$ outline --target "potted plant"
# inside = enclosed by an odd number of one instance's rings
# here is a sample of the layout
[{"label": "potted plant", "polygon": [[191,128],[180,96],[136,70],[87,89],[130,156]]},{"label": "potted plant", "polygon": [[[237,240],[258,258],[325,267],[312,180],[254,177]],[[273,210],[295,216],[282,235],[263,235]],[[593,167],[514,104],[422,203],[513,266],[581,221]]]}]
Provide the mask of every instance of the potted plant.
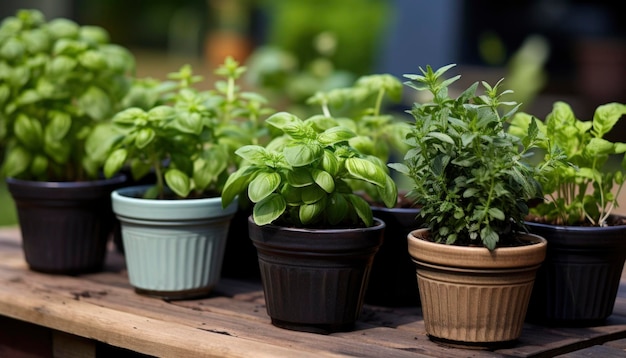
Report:
[{"label": "potted plant", "polygon": [[116,111],[120,110],[131,81],[130,73],[134,68],[134,58],[125,48],[109,43],[108,33],[102,28],[91,26],[80,26],[68,19],[53,19],[48,22],[38,10],[20,10],[13,16],[5,18],[0,26],[0,140],[5,156],[1,169],[17,207],[26,261],[31,269],[54,273],[82,273],[101,269],[104,261],[107,240],[112,229],[114,218],[110,208],[109,193],[125,181],[123,176],[107,179],[100,177],[101,162],[91,156],[89,138],[100,123],[108,121]]},{"label": "potted plant", "polygon": [[[406,153],[408,147],[404,140],[412,127],[408,121],[393,113],[386,101],[399,102],[402,96],[403,85],[399,79],[389,74],[375,74],[359,77],[352,86],[316,93],[306,103],[319,106],[325,115],[337,117],[340,122],[358,134],[348,142],[362,153],[376,157],[384,164]],[[365,297],[365,303],[384,306],[419,306],[419,295],[415,275],[410,271],[415,267],[408,254],[407,242],[403,237],[405,233],[420,226],[416,218],[420,210],[406,196],[406,190],[399,190],[398,203],[389,209],[381,200],[376,187],[366,182],[351,183],[354,189],[360,191],[371,205],[374,215],[386,223],[383,243],[376,254],[372,267]]]},{"label": "potted plant", "polygon": [[[626,113],[626,104],[610,103],[597,107],[591,121],[583,121],[577,118],[569,104],[559,101],[554,103],[552,110],[538,126],[541,147],[544,151],[544,157],[536,160],[538,166],[545,166],[551,169],[538,178],[547,194],[546,198],[531,209],[527,224],[531,231],[545,237],[548,241],[547,257],[540,269],[534,287],[527,320],[544,324],[589,326],[601,323],[612,313],[626,256],[626,222],[623,217],[612,212],[617,207],[619,194],[625,180],[623,172],[626,143],[613,143],[604,137]],[[533,118],[529,113],[518,113],[513,119],[510,133],[523,136]],[[556,165],[547,166],[547,161],[559,160]]]},{"label": "potted plant", "polygon": [[316,115],[304,120],[290,113],[280,112],[265,120],[268,126],[283,133],[265,146],[247,145],[235,151],[244,160],[244,164],[228,178],[222,194],[223,204],[228,205],[244,190],[254,205],[249,221],[250,237],[257,249],[267,311],[274,325],[288,329],[324,333],[351,329],[360,313],[365,290],[373,258],[382,241],[385,224],[381,220],[374,218],[369,203],[355,193],[349,181],[367,181],[377,187],[384,202],[390,207],[396,203],[397,191],[382,162],[371,156],[365,156],[348,143],[356,134],[331,117]]},{"label": "potted plant", "polygon": [[474,83],[456,98],[449,97],[450,87],[460,76],[445,78],[444,74],[455,65],[447,65],[435,71],[429,66],[419,74],[405,75],[409,87],[432,94],[432,100],[414,105],[410,112],[415,119],[415,128],[406,139],[412,148],[404,156],[404,162],[390,165],[413,180],[409,194],[420,206],[420,216],[425,226],[408,234],[409,252],[415,263],[426,332],[432,340],[462,346],[491,347],[507,344],[519,338],[536,272],[545,255],[546,239],[525,233],[523,224],[528,208],[525,202],[542,194],[534,176],[536,168],[526,165],[522,160],[528,149],[534,145],[536,131],[529,131],[529,135],[521,140],[505,132],[505,124],[517,107],[503,114],[499,111],[503,106],[515,104],[503,101],[499,83],[492,86],[482,81],[482,93],[478,93],[478,83]]},{"label": "potted plant", "polygon": [[[179,72],[169,75],[177,84],[164,83],[154,88],[161,94],[149,109],[129,108],[117,114],[112,120],[117,132],[104,167],[104,173],[108,178],[126,166],[130,167],[133,178],[137,179],[152,171],[156,180],[155,185],[133,186],[116,190],[112,194],[113,209],[122,224],[122,237],[130,281],[136,292],[171,299],[183,299],[207,295],[219,280],[230,221],[237,209],[237,202],[230,202],[222,208],[221,191],[230,170],[237,167],[236,158],[231,153],[241,137],[246,139],[245,131],[233,129],[235,118],[243,113],[258,113],[259,106],[251,103],[256,100],[233,102],[235,80],[240,74],[239,63],[228,57],[224,64],[216,70],[217,75],[226,76],[226,81],[217,81],[215,90],[199,90],[195,87],[203,78],[194,74],[190,66],[183,66]],[[251,122],[241,123],[250,126]]]}]

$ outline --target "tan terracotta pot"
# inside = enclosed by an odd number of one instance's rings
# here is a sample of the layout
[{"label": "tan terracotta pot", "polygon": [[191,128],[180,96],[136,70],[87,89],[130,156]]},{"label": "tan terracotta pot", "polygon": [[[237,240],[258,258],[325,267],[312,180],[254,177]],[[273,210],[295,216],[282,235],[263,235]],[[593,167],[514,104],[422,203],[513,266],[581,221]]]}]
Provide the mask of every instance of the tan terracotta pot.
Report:
[{"label": "tan terracotta pot", "polygon": [[465,247],[435,243],[422,239],[428,236],[428,229],[420,229],[411,232],[408,236],[408,250],[416,266],[417,277],[426,331],[431,339],[444,343],[482,348],[490,348],[511,343],[520,337],[536,273],[545,256],[547,243],[542,237],[530,234],[523,235],[522,240],[533,244],[516,247],[498,248],[492,252],[482,247]]}]

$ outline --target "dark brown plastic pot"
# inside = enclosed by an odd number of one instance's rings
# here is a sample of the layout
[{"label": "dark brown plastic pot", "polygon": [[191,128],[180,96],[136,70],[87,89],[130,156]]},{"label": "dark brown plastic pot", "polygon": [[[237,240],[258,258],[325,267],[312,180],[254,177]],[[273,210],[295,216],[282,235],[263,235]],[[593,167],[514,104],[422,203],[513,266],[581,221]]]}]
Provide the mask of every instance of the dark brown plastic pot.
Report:
[{"label": "dark brown plastic pot", "polygon": [[318,230],[290,228],[271,225],[258,226],[249,217],[249,228],[250,236],[257,250],[267,310],[273,325],[292,330],[320,333],[327,333],[351,330],[362,309],[364,295],[373,259],[382,242],[385,223],[377,219],[374,227],[366,228]]},{"label": "dark brown plastic pot", "polygon": [[115,220],[111,207],[110,193],[125,183],[126,176],[118,176],[111,179],[77,182],[50,182],[32,181],[7,178],[8,188],[15,202],[21,231],[23,248],[26,262],[32,270],[49,273],[62,274],[79,274],[100,271],[103,267],[106,251],[106,245],[114,227]]},{"label": "dark brown plastic pot", "polygon": [[372,207],[374,216],[385,222],[386,226],[384,236],[384,241],[374,259],[364,303],[389,307],[408,306],[419,306],[420,302],[418,286],[415,271],[415,266],[408,252],[407,234],[420,226],[416,219],[420,210],[416,208],[394,208]]},{"label": "dark brown plastic pot", "polygon": [[527,320],[535,323],[558,326],[593,326],[601,323],[612,314],[626,256],[626,226],[591,227],[559,226],[527,222],[530,231],[546,238],[548,242],[547,256],[538,273],[534,286],[527,316]]}]

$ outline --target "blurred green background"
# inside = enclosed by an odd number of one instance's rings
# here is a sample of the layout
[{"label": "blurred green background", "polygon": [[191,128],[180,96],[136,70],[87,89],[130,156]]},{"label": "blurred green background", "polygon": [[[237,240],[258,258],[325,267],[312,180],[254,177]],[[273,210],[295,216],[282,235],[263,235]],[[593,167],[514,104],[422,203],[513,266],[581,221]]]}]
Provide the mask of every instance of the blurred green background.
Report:
[{"label": "blurred green background", "polygon": [[[526,109],[541,117],[548,113],[554,100],[566,100],[582,118],[589,118],[597,105],[611,101],[626,102],[626,28],[619,2],[606,0],[516,1],[478,0],[471,1],[445,0],[164,0],[138,1],[115,0],[1,0],[0,19],[13,15],[19,8],[38,8],[50,19],[60,17],[70,18],[81,24],[98,25],[109,31],[112,41],[128,47],[137,57],[137,75],[161,78],[188,62],[206,77],[228,54],[249,66],[247,84],[265,92],[274,102],[294,110],[303,110],[302,101],[317,90],[349,85],[357,76],[370,73],[389,73],[400,77],[428,64],[437,67],[452,63],[459,64],[458,72],[464,75],[461,86],[479,79],[492,83],[504,77]],[[16,220],[12,201],[2,180],[0,184],[0,225],[12,225]],[[618,125],[610,139],[626,140],[626,125]],[[416,99],[407,97],[398,107],[399,113]]]}]

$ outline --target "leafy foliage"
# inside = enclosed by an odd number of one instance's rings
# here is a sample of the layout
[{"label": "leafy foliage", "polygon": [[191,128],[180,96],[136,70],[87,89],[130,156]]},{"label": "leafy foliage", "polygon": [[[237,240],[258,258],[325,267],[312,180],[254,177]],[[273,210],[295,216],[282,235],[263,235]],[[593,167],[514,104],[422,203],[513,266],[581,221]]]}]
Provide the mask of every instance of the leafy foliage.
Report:
[{"label": "leafy foliage", "polygon": [[36,10],[19,10],[15,16],[6,17],[0,26],[0,147],[5,147],[6,155],[1,171],[6,176],[26,179],[67,181],[92,179],[98,176],[102,164],[87,154],[85,144],[97,123],[106,122],[120,109],[131,82],[130,74],[134,69],[134,58],[124,47],[109,43],[108,33],[103,28],[92,26],[80,26],[70,20],[62,18],[46,21],[42,13]]},{"label": "leafy foliage", "polygon": [[[524,157],[537,140],[536,122],[532,121],[527,136],[521,140],[505,131],[505,124],[517,110],[516,103],[502,101],[502,96],[511,91],[500,91],[500,82],[494,86],[481,82],[483,93],[478,93],[479,83],[474,83],[456,98],[449,97],[449,86],[461,77],[444,78],[444,74],[455,65],[447,65],[435,71],[429,66],[424,70],[420,68],[421,75],[408,73],[406,85],[416,90],[430,92],[433,100],[423,103],[416,103],[410,112],[415,119],[415,127],[406,139],[411,148],[406,154],[403,162],[389,165],[412,179],[413,186],[409,194],[421,207],[420,215],[430,229],[433,240],[447,244],[478,245],[493,250],[515,231],[523,228],[524,219],[528,211],[527,200],[542,196],[540,185],[535,178],[535,168],[524,163]],[[506,105],[513,108],[502,115],[500,109]]]},{"label": "leafy foliage", "polygon": [[214,72],[225,80],[216,81],[214,90],[200,91],[194,87],[204,79],[200,76],[196,76],[189,65],[183,66],[179,72],[170,74],[170,79],[177,82],[137,82],[135,103],[143,103],[145,107],[132,107],[118,113],[112,120],[115,128],[114,140],[99,138],[99,142],[110,146],[104,168],[105,176],[110,177],[128,165],[135,179],[141,178],[153,170],[156,177],[156,186],[144,195],[149,198],[164,198],[167,187],[180,197],[219,195],[230,170],[238,165],[234,150],[246,144],[256,143],[262,135],[260,117],[268,113],[264,98],[256,94],[241,91],[235,82],[246,69],[230,57]]},{"label": "leafy foliage", "polygon": [[355,195],[348,181],[364,181],[376,186],[384,199],[391,207],[396,201],[397,191],[383,164],[374,157],[364,155],[349,144],[349,140],[355,137],[355,133],[342,125],[334,118],[319,115],[303,120],[288,112],[279,112],[266,119],[267,124],[281,131],[283,135],[275,138],[266,146],[250,145],[240,148],[235,153],[244,159],[244,164],[228,178],[222,193],[223,205],[227,206],[238,195],[247,190],[248,197],[254,204],[253,219],[259,226],[275,222],[296,227],[313,227],[373,225],[372,211],[368,203],[361,196]]},{"label": "leafy foliage", "polygon": [[[339,123],[355,132],[356,136],[349,139],[349,144],[363,154],[377,158],[385,166],[393,155],[403,155],[409,149],[404,139],[411,130],[411,124],[395,115],[383,112],[386,99],[397,102],[401,100],[403,86],[400,80],[389,74],[374,74],[360,77],[352,86],[324,91],[320,91],[308,99],[307,104],[318,105],[325,116],[337,118]],[[363,190],[373,201],[382,202],[377,187],[365,181],[352,181],[351,186],[356,190]]]},{"label": "leafy foliage", "polygon": [[[614,103],[605,104],[596,108],[592,121],[583,121],[577,118],[569,104],[560,101],[554,103],[552,111],[538,126],[539,145],[544,151],[545,155],[537,165],[548,169],[538,178],[547,194],[548,200],[531,209],[531,213],[550,223],[560,225],[587,225],[604,226],[608,225],[607,220],[616,206],[619,193],[624,184],[625,178],[623,172],[626,167],[626,143],[612,143],[604,137],[626,113],[626,104]],[[529,123],[535,122],[535,118],[527,113],[518,113],[513,119],[509,132],[515,135],[523,135],[528,131]],[[619,159],[621,156],[621,166],[610,163],[611,159]]]}]

